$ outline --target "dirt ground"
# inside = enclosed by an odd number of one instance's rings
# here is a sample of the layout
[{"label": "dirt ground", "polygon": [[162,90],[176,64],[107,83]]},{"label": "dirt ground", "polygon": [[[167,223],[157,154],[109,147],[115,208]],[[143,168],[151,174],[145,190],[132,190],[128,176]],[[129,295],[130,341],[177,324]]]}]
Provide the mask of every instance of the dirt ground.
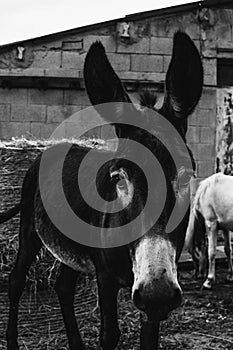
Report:
[{"label": "dirt ground", "polygon": [[[192,271],[182,272],[180,280],[184,291],[184,305],[170,315],[169,319],[161,323],[161,349],[166,350],[180,349],[201,350],[221,349],[228,350],[233,349],[233,285],[225,283],[225,269],[220,268],[217,272],[217,281],[212,291],[204,291],[200,290],[201,281],[195,281],[192,275]],[[68,349],[66,335],[64,329],[56,296],[51,288],[49,291],[38,292],[34,295],[33,291],[24,293],[21,304],[19,318],[19,340],[22,350],[53,350],[57,349],[62,350]],[[99,311],[96,305],[96,287],[94,281],[83,278],[77,288],[75,303],[75,309],[82,336],[88,350],[98,349],[99,317]],[[125,291],[119,295],[119,321],[122,334],[117,350],[139,350],[139,313],[130,300],[130,291]],[[0,301],[0,349],[5,349],[5,331],[7,316],[7,301],[6,286],[1,286]]]}]

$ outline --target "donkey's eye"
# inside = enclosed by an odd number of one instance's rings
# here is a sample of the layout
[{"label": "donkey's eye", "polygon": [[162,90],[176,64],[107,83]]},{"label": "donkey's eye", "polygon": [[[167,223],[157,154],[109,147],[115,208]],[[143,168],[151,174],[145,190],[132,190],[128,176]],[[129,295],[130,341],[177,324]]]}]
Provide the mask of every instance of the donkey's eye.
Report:
[{"label": "donkey's eye", "polygon": [[111,180],[115,183],[118,183],[121,179],[120,175],[117,173],[111,176]]},{"label": "donkey's eye", "polygon": [[127,187],[127,183],[126,181],[128,178],[127,174],[124,169],[120,168],[121,169],[113,171],[110,173],[111,181],[119,187],[117,188],[123,188]]}]

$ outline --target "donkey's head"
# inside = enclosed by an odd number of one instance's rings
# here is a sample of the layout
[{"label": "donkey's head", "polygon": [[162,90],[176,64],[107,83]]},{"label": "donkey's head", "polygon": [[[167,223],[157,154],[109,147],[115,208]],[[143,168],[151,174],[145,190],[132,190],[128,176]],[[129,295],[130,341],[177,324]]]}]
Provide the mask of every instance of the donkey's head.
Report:
[{"label": "donkey's head", "polygon": [[[108,219],[108,226],[116,225],[116,220],[121,226],[124,233],[123,225],[139,215],[145,206],[149,195],[152,199],[153,209],[143,214],[137,227],[132,226],[132,230],[140,230],[146,232],[143,236],[137,239],[129,245],[130,255],[132,262],[134,281],[132,289],[132,295],[134,302],[138,308],[146,312],[150,318],[162,319],[174,308],[180,304],[182,297],[181,289],[177,280],[177,269],[176,264],[183,246],[188,216],[187,206],[179,223],[169,232],[167,226],[171,215],[177,205],[182,207],[182,203],[189,198],[189,180],[192,174],[192,168],[190,160],[190,151],[182,152],[176,137],[169,134],[169,130],[159,122],[161,116],[168,122],[184,142],[187,129],[187,119],[194,109],[200,97],[203,83],[203,70],[199,54],[192,40],[185,33],[179,32],[174,35],[173,53],[166,77],[166,90],[162,108],[156,112],[148,109],[138,110],[131,102],[120,80],[109,63],[102,44],[98,42],[92,45],[87,55],[85,63],[84,74],[87,92],[93,105],[109,103],[105,109],[96,107],[105,119],[114,124],[119,138],[119,143],[115,161],[110,162],[104,171],[109,173],[108,179],[113,179],[111,190],[122,205],[124,209],[114,216],[114,220]],[[159,162],[163,170],[165,182],[161,184],[161,176],[154,169],[149,158],[141,159],[143,166],[143,172],[137,164],[126,159],[137,159],[138,148],[131,143],[132,139],[147,148]],[[177,169],[173,157],[161,140],[169,140],[170,145],[175,150],[181,166]],[[164,191],[164,184],[166,188],[166,196],[162,211],[157,220],[153,223],[153,214],[158,212]],[[149,188],[144,169],[153,177],[153,188]],[[156,117],[159,121],[156,128]],[[125,234],[130,234],[127,230]]]}]

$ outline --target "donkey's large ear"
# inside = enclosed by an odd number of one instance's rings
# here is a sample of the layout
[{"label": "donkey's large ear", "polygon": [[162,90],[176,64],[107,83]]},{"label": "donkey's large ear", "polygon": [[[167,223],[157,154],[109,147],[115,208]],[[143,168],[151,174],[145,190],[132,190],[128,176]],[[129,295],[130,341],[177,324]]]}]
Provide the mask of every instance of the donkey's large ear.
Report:
[{"label": "donkey's large ear", "polygon": [[87,93],[92,104],[94,105],[106,103],[111,102],[131,102],[119,78],[113,69],[106,55],[105,50],[102,44],[97,41],[91,45],[86,57],[84,67],[84,76]]},{"label": "donkey's large ear", "polygon": [[169,115],[169,117],[184,118],[191,114],[199,100],[202,92],[203,82],[203,69],[201,59],[198,51],[194,43],[186,33],[178,32],[174,35],[173,50],[171,61],[167,72],[166,81],[166,89],[164,103],[162,108],[165,113]]}]

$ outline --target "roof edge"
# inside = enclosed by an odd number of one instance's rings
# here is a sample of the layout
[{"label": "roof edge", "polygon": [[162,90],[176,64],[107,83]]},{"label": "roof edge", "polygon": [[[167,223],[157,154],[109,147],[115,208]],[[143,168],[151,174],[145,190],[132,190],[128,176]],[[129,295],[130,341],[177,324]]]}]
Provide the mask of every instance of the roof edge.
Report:
[{"label": "roof edge", "polygon": [[219,3],[219,0],[202,0],[198,1],[192,2],[185,4],[177,5],[159,9],[142,12],[126,15],[122,17],[111,20],[96,23],[70,29],[61,31],[32,38],[18,41],[0,45],[0,49],[2,49],[28,42],[45,40],[54,36],[62,36],[66,34],[81,33],[87,30],[95,29],[100,27],[104,25],[107,26],[113,25],[120,21],[126,21],[142,19],[164,15],[169,15],[196,10],[196,9],[206,7],[221,7],[225,5],[233,5],[232,0],[221,0]]},{"label": "roof edge", "polygon": [[229,5],[227,4],[233,5],[232,0],[199,0],[201,1],[190,2],[190,3],[173,6],[168,7],[154,10],[150,11],[142,12],[134,14],[126,15],[125,18],[129,20],[136,20],[138,19],[149,18],[153,16],[170,15],[178,13],[186,12],[195,10],[199,8],[222,7],[220,6]]}]

